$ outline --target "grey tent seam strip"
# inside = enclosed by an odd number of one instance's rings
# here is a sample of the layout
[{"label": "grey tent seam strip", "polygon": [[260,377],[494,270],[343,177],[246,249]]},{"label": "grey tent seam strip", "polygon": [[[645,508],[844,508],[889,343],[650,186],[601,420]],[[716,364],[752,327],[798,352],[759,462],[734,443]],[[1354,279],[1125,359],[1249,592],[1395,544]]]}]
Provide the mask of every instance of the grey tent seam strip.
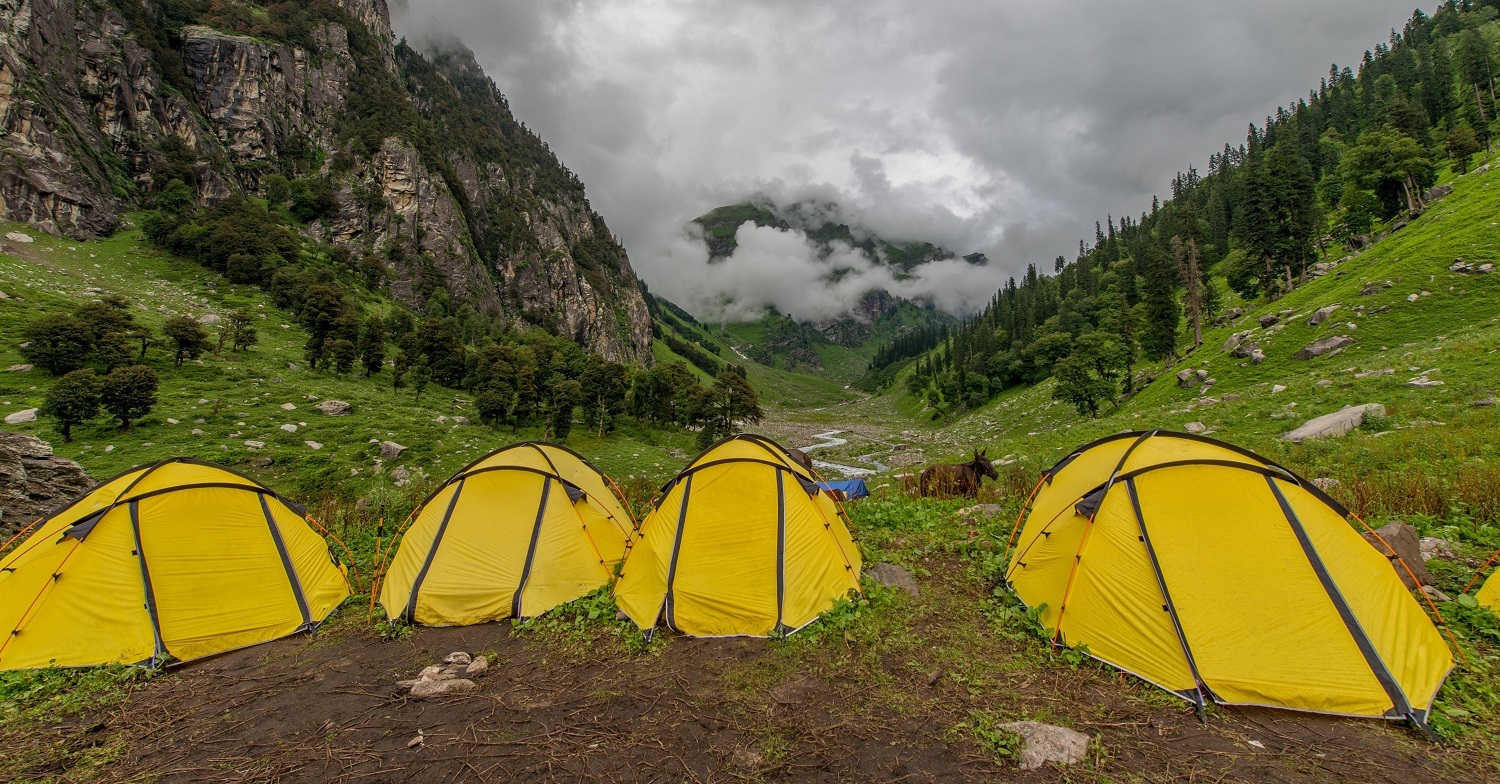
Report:
[{"label": "grey tent seam strip", "polygon": [[1140,528],[1142,541],[1145,546],[1167,610],[1195,683],[1193,690],[1200,720],[1206,719],[1204,709],[1206,698],[1204,691],[1204,681],[1185,635],[1177,609],[1172,599],[1158,558],[1146,527],[1134,477],[1125,481],[1129,496]]},{"label": "grey tent seam strip", "polygon": [[778,631],[784,628],[785,576],[786,528],[786,514],[784,476],[783,472],[776,471],[777,485],[778,514],[777,521],[777,570],[776,574],[777,584],[777,616],[774,629]]},{"label": "grey tent seam strip", "polygon": [[459,480],[423,564],[412,585],[407,605],[403,612],[403,617],[409,622],[414,620],[414,615],[418,594],[437,552],[462,491],[466,478]]},{"label": "grey tent seam strip", "polygon": [[518,619],[523,619],[522,611],[523,607],[523,594],[533,567],[535,555],[550,493],[552,478],[547,476],[544,481],[525,561],[512,601],[512,616]]},{"label": "grey tent seam strip", "polygon": [[128,506],[145,595],[146,606],[152,625],[155,651],[152,657],[154,661],[166,655],[157,606],[142,541],[137,502],[131,501]]},{"label": "grey tent seam strip", "polygon": [[284,541],[264,495],[259,493],[258,497],[271,537],[288,579],[302,619],[301,629],[306,630],[313,627],[310,611],[300,580],[292,563]]},{"label": "grey tent seam strip", "polygon": [[666,590],[663,609],[666,623],[669,628],[676,630],[675,617],[674,585],[682,538],[684,532],[693,475],[689,474],[684,482],[683,493],[668,571],[666,582]]},{"label": "grey tent seam strip", "polygon": [[1407,717],[1416,725],[1425,729],[1425,724],[1412,709],[1406,696],[1381,658],[1342,594],[1337,587],[1298,517],[1272,477],[1267,476],[1266,480],[1310,565],[1370,669],[1392,701],[1394,712]]}]

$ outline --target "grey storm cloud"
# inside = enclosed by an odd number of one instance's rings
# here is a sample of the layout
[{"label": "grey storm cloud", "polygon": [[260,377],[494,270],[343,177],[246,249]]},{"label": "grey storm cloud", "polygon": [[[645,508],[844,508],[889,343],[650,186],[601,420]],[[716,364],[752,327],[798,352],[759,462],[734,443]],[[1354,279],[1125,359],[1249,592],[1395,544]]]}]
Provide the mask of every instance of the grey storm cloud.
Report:
[{"label": "grey storm cloud", "polygon": [[[800,318],[824,318],[846,311],[864,285],[931,300],[956,314],[979,308],[1007,277],[1075,250],[1106,215],[1138,214],[1189,164],[1204,168],[1209,154],[1243,140],[1247,125],[1306,95],[1333,62],[1351,65],[1411,16],[1412,0],[1262,0],[1255,2],[1073,0],[1033,3],[963,0],[828,0],[817,4],[783,0],[568,0],[540,3],[529,0],[394,0],[396,32],[424,51],[461,39],[509,99],[513,110],[585,181],[591,203],[622,239],[638,272],[653,290],[701,314],[738,319],[772,306]],[[958,261],[929,266],[913,281],[898,281],[843,249],[822,258],[800,233],[742,227],[735,259],[713,264],[689,221],[716,206],[743,201],[759,193],[785,204],[806,198],[838,203],[843,213],[889,240],[928,240],[960,253],[984,252],[992,262],[982,269]]]}]

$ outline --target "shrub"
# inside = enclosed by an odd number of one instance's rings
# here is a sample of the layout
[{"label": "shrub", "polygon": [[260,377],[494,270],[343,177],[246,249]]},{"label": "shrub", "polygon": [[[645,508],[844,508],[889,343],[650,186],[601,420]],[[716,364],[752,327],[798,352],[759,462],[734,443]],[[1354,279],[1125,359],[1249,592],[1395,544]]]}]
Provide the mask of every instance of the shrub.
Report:
[{"label": "shrub", "polygon": [[154,407],[157,401],[156,393],[159,385],[157,374],[149,366],[135,365],[114,370],[104,378],[101,388],[101,402],[104,408],[121,421],[121,430],[129,431],[133,421],[149,413]]},{"label": "shrub", "polygon": [[81,369],[70,372],[55,382],[48,391],[40,412],[44,416],[54,419],[66,443],[71,441],[71,427],[94,419],[100,413],[102,381],[91,369]]}]

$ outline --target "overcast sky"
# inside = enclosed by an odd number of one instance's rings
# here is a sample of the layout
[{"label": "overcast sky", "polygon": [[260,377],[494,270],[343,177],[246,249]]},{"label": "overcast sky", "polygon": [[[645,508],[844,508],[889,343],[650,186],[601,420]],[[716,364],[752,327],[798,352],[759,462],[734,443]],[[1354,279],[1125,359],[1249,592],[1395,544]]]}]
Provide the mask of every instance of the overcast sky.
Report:
[{"label": "overcast sky", "polygon": [[[1308,93],[1334,62],[1351,65],[1410,17],[1414,0],[1163,0],[1129,3],[1112,0],[989,1],[981,0],[698,0],[418,0],[406,11],[392,0],[396,30],[422,49],[451,34],[464,42],[509,99],[512,108],[585,182],[592,205],[623,240],[637,273],[656,291],[703,315],[747,316],[769,304],[805,319],[837,315],[851,300],[851,286],[894,285],[885,274],[844,256],[820,260],[797,234],[741,230],[741,250],[730,263],[707,266],[704,245],[684,230],[692,217],[761,192],[784,202],[812,197],[834,201],[886,239],[935,241],[959,253],[985,252],[992,262],[986,270],[955,262],[931,268],[897,293],[927,297],[959,313],[982,305],[1006,277],[1075,251],[1107,214],[1140,214],[1189,163],[1203,170],[1210,153],[1243,140],[1247,125]],[[836,285],[823,285],[831,263],[857,268]]]}]

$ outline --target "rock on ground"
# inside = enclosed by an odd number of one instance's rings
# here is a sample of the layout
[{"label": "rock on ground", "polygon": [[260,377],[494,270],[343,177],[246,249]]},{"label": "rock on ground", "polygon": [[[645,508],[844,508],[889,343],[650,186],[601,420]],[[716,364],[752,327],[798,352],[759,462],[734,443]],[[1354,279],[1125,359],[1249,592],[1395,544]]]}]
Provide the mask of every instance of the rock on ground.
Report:
[{"label": "rock on ground", "polygon": [[37,419],[38,408],[31,408],[18,411],[7,415],[4,420],[6,424],[23,424],[35,422]]},{"label": "rock on ground", "polygon": [[352,407],[349,403],[339,400],[326,400],[317,403],[314,407],[322,413],[329,416],[345,416],[349,414]]},{"label": "rock on ground", "polygon": [[1335,304],[1318,309],[1308,320],[1308,325],[1315,326],[1321,324],[1329,318],[1341,305]]},{"label": "rock on ground", "polygon": [[1079,763],[1085,759],[1089,743],[1089,736],[1071,729],[1030,721],[1001,724],[999,728],[1014,732],[1023,738],[1020,766],[1022,770],[1032,770],[1040,768],[1047,762],[1055,762],[1066,765]]},{"label": "rock on ground", "polygon": [[1184,425],[1184,429],[1187,433],[1194,434],[1201,434],[1208,428],[1201,422],[1193,421],[1195,422],[1189,422]]},{"label": "rock on ground", "polygon": [[1299,442],[1309,438],[1321,438],[1341,436],[1362,425],[1367,417],[1385,416],[1386,410],[1382,404],[1373,403],[1357,406],[1351,406],[1338,411],[1315,418],[1282,436],[1283,440]]},{"label": "rock on ground", "polygon": [[[1397,574],[1408,589],[1416,589],[1420,587],[1433,585],[1434,580],[1431,574],[1427,571],[1416,532],[1412,526],[1399,522],[1394,522],[1372,532],[1367,532],[1361,535],[1383,555],[1389,559]],[[1415,576],[1416,584],[1412,583]]]},{"label": "rock on ground", "polygon": [[866,575],[871,579],[884,585],[901,589],[914,598],[919,597],[919,587],[914,577],[906,569],[887,563],[878,563],[866,570]]},{"label": "rock on ground", "polygon": [[431,680],[419,679],[410,687],[410,696],[415,699],[429,699],[455,693],[460,693],[474,690],[478,686],[472,680],[455,678],[443,680]]},{"label": "rock on ground", "polygon": [[1340,335],[1326,338],[1316,341],[1306,346],[1292,357],[1293,359],[1306,360],[1322,356],[1355,343],[1354,339],[1346,335]]},{"label": "rock on ground", "polygon": [[393,441],[386,440],[381,442],[380,447],[380,454],[383,459],[395,459],[403,452],[409,448]]},{"label": "rock on ground", "polygon": [[75,461],[55,456],[49,443],[28,434],[0,431],[0,533],[7,536],[92,488],[95,483]]},{"label": "rock on ground", "polygon": [[1455,555],[1451,542],[1437,537],[1423,537],[1417,542],[1423,561],[1439,558],[1451,559]]}]

